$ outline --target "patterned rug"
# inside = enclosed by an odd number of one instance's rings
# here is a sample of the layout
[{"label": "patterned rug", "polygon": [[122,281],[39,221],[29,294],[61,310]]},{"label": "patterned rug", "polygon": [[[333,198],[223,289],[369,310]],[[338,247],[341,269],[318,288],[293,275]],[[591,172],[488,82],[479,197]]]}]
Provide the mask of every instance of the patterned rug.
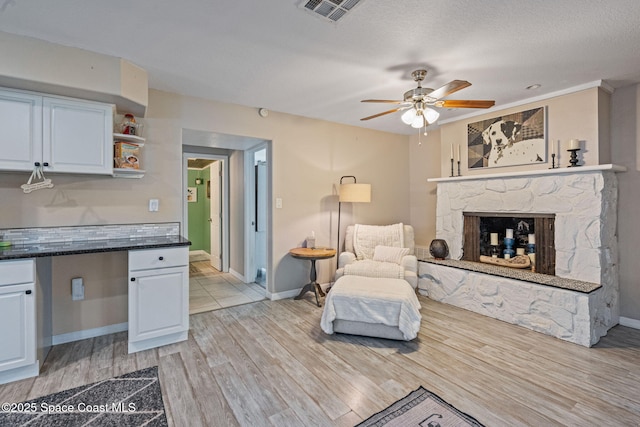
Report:
[{"label": "patterned rug", "polygon": [[355,427],[371,427],[375,426],[398,427],[464,427],[468,426],[483,427],[483,425],[474,418],[458,410],[436,395],[421,387],[382,411],[359,424]]},{"label": "patterned rug", "polygon": [[0,412],[0,426],[138,426],[159,427],[168,426],[158,376],[157,366],[102,381],[19,403],[7,407],[3,406]]}]

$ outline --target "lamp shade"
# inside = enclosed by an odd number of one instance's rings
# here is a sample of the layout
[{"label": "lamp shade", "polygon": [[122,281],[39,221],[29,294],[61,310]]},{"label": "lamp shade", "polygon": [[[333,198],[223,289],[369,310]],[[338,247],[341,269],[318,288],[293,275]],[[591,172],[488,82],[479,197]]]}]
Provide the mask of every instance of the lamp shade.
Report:
[{"label": "lamp shade", "polygon": [[340,184],[339,191],[339,202],[360,202],[369,203],[371,200],[371,184],[363,184],[351,183],[349,184]]}]

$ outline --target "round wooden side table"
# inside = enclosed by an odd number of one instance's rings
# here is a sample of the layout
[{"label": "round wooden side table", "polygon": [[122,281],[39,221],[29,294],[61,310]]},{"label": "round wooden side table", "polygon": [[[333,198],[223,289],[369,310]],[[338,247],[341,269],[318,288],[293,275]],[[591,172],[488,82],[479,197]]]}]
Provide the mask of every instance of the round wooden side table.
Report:
[{"label": "round wooden side table", "polygon": [[289,253],[292,257],[311,261],[310,282],[304,286],[298,296],[293,299],[297,300],[303,297],[305,293],[313,290],[316,300],[317,307],[320,307],[318,295],[324,297],[325,295],[317,281],[316,262],[318,260],[326,259],[334,257],[336,253],[336,249],[326,248],[294,248],[289,251]]}]

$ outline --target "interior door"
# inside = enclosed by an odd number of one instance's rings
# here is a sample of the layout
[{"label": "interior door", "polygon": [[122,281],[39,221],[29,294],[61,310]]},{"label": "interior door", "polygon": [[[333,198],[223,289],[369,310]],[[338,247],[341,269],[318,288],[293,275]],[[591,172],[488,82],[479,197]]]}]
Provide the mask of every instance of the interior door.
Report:
[{"label": "interior door", "polygon": [[221,161],[215,161],[210,166],[210,197],[211,203],[209,220],[211,224],[210,228],[211,254],[211,266],[222,272],[221,257],[221,234],[222,210],[221,165]]}]

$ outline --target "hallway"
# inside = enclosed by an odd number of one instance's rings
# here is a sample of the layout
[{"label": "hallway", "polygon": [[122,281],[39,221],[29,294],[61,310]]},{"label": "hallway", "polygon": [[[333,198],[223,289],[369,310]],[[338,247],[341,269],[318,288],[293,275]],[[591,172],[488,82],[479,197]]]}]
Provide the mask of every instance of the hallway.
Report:
[{"label": "hallway", "polygon": [[208,260],[201,260],[192,257],[189,266],[189,313],[193,314],[264,300],[265,296],[265,289],[255,283],[245,284],[230,273],[223,273],[213,268]]}]

